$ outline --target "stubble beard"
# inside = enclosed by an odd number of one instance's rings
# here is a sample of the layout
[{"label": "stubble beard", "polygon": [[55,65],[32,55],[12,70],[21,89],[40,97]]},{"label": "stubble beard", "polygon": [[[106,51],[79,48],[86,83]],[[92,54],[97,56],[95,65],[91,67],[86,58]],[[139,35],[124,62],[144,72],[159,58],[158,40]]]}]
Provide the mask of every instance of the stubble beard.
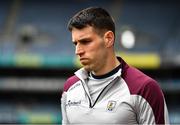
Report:
[{"label": "stubble beard", "polygon": [[99,62],[94,61],[93,65],[92,63],[88,64],[85,65],[85,63],[83,66],[86,71],[91,72],[97,72],[101,69],[102,65],[102,62],[99,61]]},{"label": "stubble beard", "polygon": [[92,66],[89,64],[85,64],[87,65],[83,65],[83,67],[86,71],[90,72],[93,71]]}]

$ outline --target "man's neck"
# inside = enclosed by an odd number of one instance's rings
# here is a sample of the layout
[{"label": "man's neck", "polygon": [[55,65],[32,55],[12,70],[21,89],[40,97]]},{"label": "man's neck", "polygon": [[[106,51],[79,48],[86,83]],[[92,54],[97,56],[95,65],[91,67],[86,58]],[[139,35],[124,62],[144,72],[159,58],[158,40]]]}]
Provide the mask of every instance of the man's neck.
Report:
[{"label": "man's neck", "polygon": [[120,63],[117,58],[116,56],[112,56],[111,58],[107,60],[107,62],[105,66],[100,69],[102,70],[94,71],[92,73],[97,76],[106,74],[107,73],[111,71],[116,68],[116,67],[120,65]]}]

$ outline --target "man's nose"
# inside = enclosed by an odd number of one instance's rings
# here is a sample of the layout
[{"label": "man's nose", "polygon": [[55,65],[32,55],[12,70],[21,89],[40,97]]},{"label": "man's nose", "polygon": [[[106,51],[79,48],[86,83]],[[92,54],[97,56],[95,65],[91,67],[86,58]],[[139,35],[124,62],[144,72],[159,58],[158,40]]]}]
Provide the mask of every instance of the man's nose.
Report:
[{"label": "man's nose", "polygon": [[76,55],[80,55],[84,53],[84,51],[82,47],[78,44],[77,43],[75,53]]}]

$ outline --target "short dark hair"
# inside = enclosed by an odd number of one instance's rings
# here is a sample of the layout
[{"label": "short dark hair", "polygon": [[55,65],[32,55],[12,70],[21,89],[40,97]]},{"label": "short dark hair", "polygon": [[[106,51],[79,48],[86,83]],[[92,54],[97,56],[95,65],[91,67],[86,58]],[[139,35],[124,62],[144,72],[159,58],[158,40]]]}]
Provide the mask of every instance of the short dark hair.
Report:
[{"label": "short dark hair", "polygon": [[115,24],[113,19],[110,15],[105,9],[98,7],[90,7],[85,9],[84,9],[79,12],[72,17],[69,21],[68,23],[68,27],[69,31],[72,31],[73,28],[81,29],[86,27],[87,26],[92,26],[100,35],[104,34],[105,31],[109,30],[113,32],[115,36]]}]

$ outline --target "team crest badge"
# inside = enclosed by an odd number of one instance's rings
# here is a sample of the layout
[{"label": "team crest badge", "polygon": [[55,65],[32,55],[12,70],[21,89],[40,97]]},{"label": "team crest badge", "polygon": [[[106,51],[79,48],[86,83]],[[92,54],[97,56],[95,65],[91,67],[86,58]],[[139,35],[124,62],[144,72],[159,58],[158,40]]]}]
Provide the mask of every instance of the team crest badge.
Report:
[{"label": "team crest badge", "polygon": [[107,105],[107,110],[109,111],[113,111],[113,109],[114,109],[116,105],[116,101],[109,101]]}]

